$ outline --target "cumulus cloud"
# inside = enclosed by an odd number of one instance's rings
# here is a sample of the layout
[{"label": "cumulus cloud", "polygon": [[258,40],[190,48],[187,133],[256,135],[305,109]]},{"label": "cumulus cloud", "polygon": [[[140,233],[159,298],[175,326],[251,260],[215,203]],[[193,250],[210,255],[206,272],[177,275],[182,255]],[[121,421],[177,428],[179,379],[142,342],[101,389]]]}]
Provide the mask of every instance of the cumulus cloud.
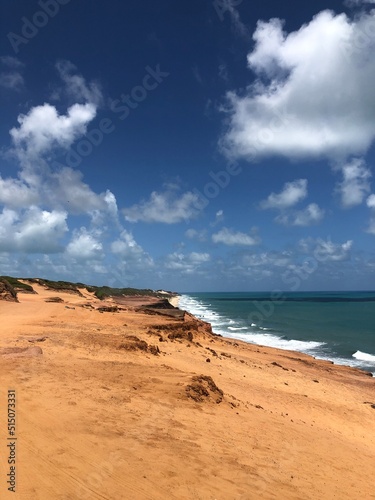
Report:
[{"label": "cumulus cloud", "polygon": [[175,189],[168,189],[163,192],[152,192],[149,200],[145,200],[128,208],[123,209],[123,213],[127,221],[134,222],[139,222],[139,221],[152,223],[156,222],[160,223],[171,224],[187,221],[197,216],[199,212],[197,208],[199,205],[199,199],[197,195],[189,191],[180,195],[177,194]]},{"label": "cumulus cloud", "polygon": [[260,202],[260,209],[284,209],[289,208],[295,205],[302,200],[307,196],[307,179],[300,179],[294,181],[285,183],[282,191],[279,194],[273,193],[270,194],[267,199]]},{"label": "cumulus cloud", "polygon": [[68,256],[80,261],[82,260],[87,261],[98,259],[102,258],[103,252],[103,246],[99,239],[99,235],[89,231],[84,227],[81,228],[73,232],[73,236],[66,248],[66,253]]},{"label": "cumulus cloud", "polygon": [[143,266],[145,265],[149,267],[153,265],[153,260],[135,240],[131,232],[123,230],[121,234],[119,239],[115,240],[111,245],[111,252],[120,257],[129,263],[130,261],[133,265],[136,263]]},{"label": "cumulus cloud", "polygon": [[98,225],[103,223],[105,216],[117,221],[117,204],[115,196],[109,190],[99,194],[95,193],[83,180],[83,174],[79,171],[66,167],[54,172],[46,166],[43,173],[30,172],[20,172],[20,179],[10,178],[3,179],[0,175],[0,203],[9,208],[18,209],[27,208],[33,205],[41,205],[58,210],[63,210],[73,215],[88,214]]},{"label": "cumulus cloud", "polygon": [[318,261],[323,262],[333,261],[333,262],[350,260],[351,254],[351,250],[353,245],[353,241],[349,240],[341,244],[339,243],[333,243],[329,238],[326,240],[319,238],[315,240],[310,237],[299,242],[300,249],[305,253],[312,254]]},{"label": "cumulus cloud", "polygon": [[[19,115],[18,124],[10,130],[13,156],[18,159],[20,168],[17,177],[4,178],[0,176],[0,203],[3,207],[0,217],[0,252],[10,252],[15,256],[17,252],[21,254],[38,254],[50,255],[58,252],[65,268],[59,271],[66,273],[71,265],[79,265],[90,259],[94,272],[101,272],[99,260],[103,258],[104,252],[101,236],[104,229],[104,221],[110,218],[117,222],[117,204],[114,195],[109,190],[97,195],[83,180],[82,173],[66,167],[54,169],[49,165],[56,150],[69,148],[73,142],[86,133],[87,124],[96,116],[97,100],[97,92],[95,86],[88,86],[81,76],[75,78],[69,65],[60,66],[59,70],[71,95],[77,99],[86,102],[74,104],[68,108],[66,114],[60,114],[55,107],[47,103],[31,108],[27,114]],[[89,217],[92,226],[91,230],[84,228],[74,230],[66,247],[69,215],[85,215]],[[14,58],[1,58],[1,63],[15,71],[23,66]],[[37,265],[38,260],[33,258],[33,263]]]},{"label": "cumulus cloud", "polygon": [[[101,193],[94,192],[84,180],[81,172],[72,168],[64,167],[53,161],[55,153],[68,148],[87,131],[87,126],[95,116],[99,99],[97,88],[91,84],[87,84],[81,75],[75,78],[72,66],[63,65],[58,68],[66,86],[66,92],[78,102],[70,106],[64,114],[48,103],[31,108],[27,113],[18,117],[18,125],[10,130],[13,156],[20,163],[17,177],[0,177],[0,262],[5,260],[4,269],[9,269],[29,275],[31,268],[36,275],[40,271],[51,276],[75,279],[80,275],[82,280],[95,274],[110,274],[108,264],[118,265],[110,260],[115,256],[123,260],[121,254],[105,253],[105,236],[113,237],[122,228],[119,223],[117,202],[113,193],[107,189]],[[136,256],[142,252],[133,240],[124,238],[124,233],[118,237],[132,252],[132,266],[138,266]],[[68,216],[86,216],[89,226],[73,230],[67,226],[74,220]],[[14,69],[21,67],[15,59],[5,60],[0,61]],[[143,268],[149,257],[144,252],[142,263]],[[5,264],[11,258],[12,264]]]},{"label": "cumulus cloud", "polygon": [[292,211],[278,215],[275,220],[279,223],[290,226],[308,226],[319,223],[324,217],[325,211],[319,207],[316,203],[310,203],[305,209]]},{"label": "cumulus cloud", "polygon": [[33,108],[25,115],[19,115],[17,120],[20,126],[11,129],[10,134],[12,138],[15,152],[21,161],[29,163],[30,161],[39,157],[57,147],[69,148],[76,139],[86,133],[87,124],[96,116],[96,108],[92,103],[80,104],[75,104],[68,109],[66,115],[60,115],[55,107],[47,103]]},{"label": "cumulus cloud", "polygon": [[370,191],[370,184],[371,172],[363,159],[355,159],[341,167],[343,177],[343,181],[337,185],[336,191],[341,195],[341,203],[344,208],[349,208],[361,204]]},{"label": "cumulus cloud", "polygon": [[61,239],[68,230],[66,222],[67,216],[67,212],[57,211],[50,211],[42,210],[36,207],[31,207],[30,209],[20,213],[5,207],[0,215],[0,252],[44,253],[53,253],[62,251]]},{"label": "cumulus cloud", "polygon": [[327,10],[321,12],[298,30],[288,34],[283,29],[283,22],[279,19],[272,19],[267,22],[259,21],[253,37],[256,46],[248,56],[248,64],[255,77],[255,82],[248,87],[245,93],[230,92],[227,96],[227,105],[225,110],[229,117],[229,127],[221,142],[222,151],[231,158],[245,158],[251,161],[262,156],[281,155],[289,158],[310,157],[327,157],[336,161],[351,155],[365,154],[375,137],[372,104],[375,100],[375,61],[373,55],[374,41],[375,10],[351,20],[344,14],[337,15]]},{"label": "cumulus cloud", "polygon": [[234,231],[225,227],[216,233],[212,235],[212,241],[215,243],[221,243],[230,246],[253,246],[259,244],[261,240],[258,236]]},{"label": "cumulus cloud", "polygon": [[83,180],[83,176],[82,172],[74,170],[68,167],[66,167],[57,172],[46,173],[43,180],[44,184],[40,188],[43,192],[43,196],[48,204],[62,206],[72,214],[76,215],[85,213],[91,214],[96,210],[107,211],[115,215],[117,211],[116,201],[113,194],[109,191],[99,194],[95,193]]},{"label": "cumulus cloud", "polygon": [[0,175],[0,203],[10,208],[25,208],[39,203],[40,199],[40,195],[38,191],[35,187],[31,187],[19,179],[10,178],[4,179]]}]

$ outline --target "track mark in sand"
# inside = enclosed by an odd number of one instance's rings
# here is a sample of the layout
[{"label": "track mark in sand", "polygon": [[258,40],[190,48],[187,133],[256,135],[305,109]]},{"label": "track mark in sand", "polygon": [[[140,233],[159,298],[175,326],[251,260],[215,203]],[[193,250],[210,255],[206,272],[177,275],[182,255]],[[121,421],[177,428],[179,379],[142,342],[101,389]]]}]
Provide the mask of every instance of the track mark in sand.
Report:
[{"label": "track mark in sand", "polygon": [[[111,496],[105,492],[113,480],[112,476],[115,470],[121,463],[121,455],[111,452],[107,456],[85,452],[84,449],[77,452],[74,440],[69,446],[68,439],[64,442],[64,448],[58,447],[59,443],[57,437],[56,440],[49,440],[49,451],[40,450],[38,446],[25,439],[23,441],[23,447],[26,451],[26,457],[37,457],[37,465],[34,465],[35,474],[26,464],[31,460],[24,460],[25,464],[20,464],[21,469],[26,468],[30,476],[35,477],[36,472],[43,471],[42,477],[54,477],[53,492],[49,484],[48,488],[51,498],[75,498],[91,500],[111,500]],[[43,479],[38,488],[38,494],[45,493]],[[63,496],[57,496],[62,491],[68,492]],[[38,496],[31,496],[27,498],[41,498]],[[53,452],[54,444],[56,444],[56,450]],[[28,490],[32,487],[32,479]]]},{"label": "track mark in sand", "polygon": [[44,353],[43,352],[41,348],[37,346],[34,346],[30,347],[15,347],[1,348],[0,351],[0,356],[7,357],[5,358],[32,357],[40,356]]}]

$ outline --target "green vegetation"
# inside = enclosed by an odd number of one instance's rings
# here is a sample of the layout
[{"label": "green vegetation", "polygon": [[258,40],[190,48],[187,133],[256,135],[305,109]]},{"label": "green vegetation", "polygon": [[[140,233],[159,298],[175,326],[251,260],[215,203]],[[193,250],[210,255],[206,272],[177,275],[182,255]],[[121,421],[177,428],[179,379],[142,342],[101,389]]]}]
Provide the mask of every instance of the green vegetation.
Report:
[{"label": "green vegetation", "polygon": [[[114,288],[106,286],[96,286],[86,285],[82,283],[73,283],[65,281],[54,281],[46,279],[36,278],[23,278],[31,283],[39,284],[51,290],[58,291],[66,291],[81,294],[80,289],[85,289],[90,292],[95,294],[98,299],[103,300],[108,297],[123,296],[150,296],[167,298],[163,295],[150,289],[122,288]],[[6,279],[16,290],[34,292],[32,286],[20,282],[19,279],[5,276],[0,278]]]},{"label": "green vegetation", "polygon": [[2,277],[0,277],[0,299],[5,300],[10,300],[16,302],[18,302],[17,293],[14,287],[10,284],[8,280]]},{"label": "green vegetation", "polygon": [[113,288],[106,286],[101,287],[85,287],[90,291],[94,291],[96,297],[103,301],[106,297],[115,296],[120,296],[124,295],[129,296],[141,295],[154,296],[159,296],[159,294],[155,293],[153,290],[149,289],[120,288]]},{"label": "green vegetation", "polygon": [[66,290],[75,292],[79,292],[77,285],[69,282],[61,281],[53,281],[44,279],[40,279],[38,280],[41,285],[45,285],[47,288],[55,290]]},{"label": "green vegetation", "polygon": [[19,279],[7,276],[0,276],[0,279],[4,279],[5,280],[17,291],[25,291],[33,293],[34,291],[32,287],[32,286],[23,283],[19,281]]}]

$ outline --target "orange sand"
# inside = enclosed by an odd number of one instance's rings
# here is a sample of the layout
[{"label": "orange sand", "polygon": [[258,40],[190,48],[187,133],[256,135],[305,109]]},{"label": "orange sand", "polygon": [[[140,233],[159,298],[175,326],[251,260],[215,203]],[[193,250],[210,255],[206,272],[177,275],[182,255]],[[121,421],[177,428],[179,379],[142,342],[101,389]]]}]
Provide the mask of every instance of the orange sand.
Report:
[{"label": "orange sand", "polygon": [[[117,313],[103,313],[80,305],[89,303],[95,308],[104,304],[85,291],[85,298],[71,294],[49,291],[33,284],[39,295],[19,294],[20,303],[0,302],[0,498],[35,500],[192,499],[196,500],[295,499],[375,499],[375,380],[359,371],[316,360],[302,354],[265,348],[210,335],[203,324],[186,314],[185,321],[194,340],[168,339],[168,334],[181,331],[181,321],[161,316],[135,312],[133,306]],[[8,456],[7,389],[15,389],[17,399],[16,494],[7,491]],[[207,389],[203,380],[194,383],[192,376],[209,375],[224,395]],[[135,336],[160,349],[160,354],[153,355],[147,345],[126,336]],[[45,303],[45,298],[58,295],[65,303]],[[9,348],[31,348],[35,351],[10,352]],[[139,345],[141,350],[126,350]],[[198,385],[197,393],[190,387]]]}]

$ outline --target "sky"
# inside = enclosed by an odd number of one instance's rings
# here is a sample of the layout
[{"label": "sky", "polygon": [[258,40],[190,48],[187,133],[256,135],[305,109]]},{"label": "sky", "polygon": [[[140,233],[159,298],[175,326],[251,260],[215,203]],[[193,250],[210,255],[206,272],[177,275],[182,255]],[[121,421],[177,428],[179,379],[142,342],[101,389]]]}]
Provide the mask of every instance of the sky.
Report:
[{"label": "sky", "polygon": [[375,184],[373,180],[375,153],[375,1],[351,0],[344,1],[278,2],[271,0],[192,0],[183,3],[170,0],[112,0],[93,2],[82,0],[6,0],[0,6],[0,275],[49,278],[90,284],[186,291],[375,290]]}]

